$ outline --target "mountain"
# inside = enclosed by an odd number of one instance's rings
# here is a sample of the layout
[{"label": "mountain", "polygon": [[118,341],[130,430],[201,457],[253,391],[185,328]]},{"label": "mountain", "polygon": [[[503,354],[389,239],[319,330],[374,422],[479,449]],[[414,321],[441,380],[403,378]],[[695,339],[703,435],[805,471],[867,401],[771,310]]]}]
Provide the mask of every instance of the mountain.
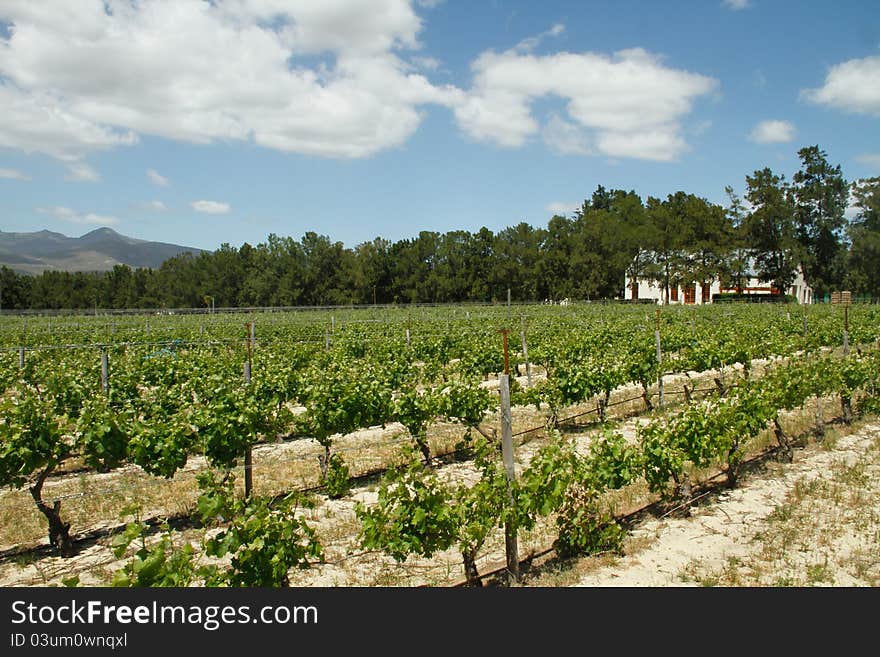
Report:
[{"label": "mountain", "polygon": [[106,271],[118,264],[126,264],[133,268],[158,268],[166,260],[181,253],[190,252],[195,256],[201,253],[202,249],[167,243],[142,240],[125,236],[107,227],[101,227],[77,238],[46,230],[28,233],[0,232],[0,265],[5,265],[19,273],[37,274],[47,270],[82,271]]}]

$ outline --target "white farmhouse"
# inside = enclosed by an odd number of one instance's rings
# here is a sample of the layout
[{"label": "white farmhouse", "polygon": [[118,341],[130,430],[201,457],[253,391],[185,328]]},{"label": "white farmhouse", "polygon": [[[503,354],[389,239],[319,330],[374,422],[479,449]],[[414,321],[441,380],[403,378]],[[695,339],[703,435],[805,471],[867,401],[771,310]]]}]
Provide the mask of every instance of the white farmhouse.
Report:
[{"label": "white farmhouse", "polygon": [[[740,289],[725,287],[717,280],[708,285],[682,286],[670,286],[668,303],[673,304],[701,304],[710,303],[715,295],[722,293],[737,293],[765,295],[782,293],[768,282],[760,279],[755,275],[750,273],[746,278],[744,286]],[[661,284],[648,278],[637,278],[635,287],[628,273],[625,277],[624,299],[650,299],[661,305],[666,301],[666,293]],[[813,300],[813,290],[805,281],[802,270],[798,266],[794,282],[784,293],[795,297],[800,304],[811,304]]]}]

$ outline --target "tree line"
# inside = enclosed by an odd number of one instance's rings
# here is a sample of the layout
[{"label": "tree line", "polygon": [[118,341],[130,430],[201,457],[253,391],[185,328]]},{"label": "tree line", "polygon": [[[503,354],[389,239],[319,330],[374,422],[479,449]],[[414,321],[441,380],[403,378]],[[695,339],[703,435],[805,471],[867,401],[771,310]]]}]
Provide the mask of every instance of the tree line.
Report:
[{"label": "tree line", "polygon": [[[856,294],[880,297],[880,177],[845,181],[840,165],[832,166],[817,144],[799,149],[800,168],[790,179],[766,167],[746,176],[743,196],[726,186],[727,204],[720,205],[683,191],[644,201],[633,191],[598,187],[571,216],[554,215],[543,228],[521,222],[495,233],[484,227],[477,231],[421,232],[415,237],[394,242],[378,237],[351,248],[311,230],[298,239],[270,234],[264,243],[235,247],[225,243],[213,252],[177,255],[153,270],[118,265],[108,272],[47,271],[34,277],[0,267],[0,308],[28,309],[249,307],[505,301],[508,293],[517,301],[632,298],[634,290],[624,290],[625,276],[649,278],[663,288],[720,282],[729,288],[741,287],[750,272],[782,291],[788,288],[800,267],[817,300],[835,290],[846,289]],[[847,206],[855,207],[855,215],[847,217]]]}]

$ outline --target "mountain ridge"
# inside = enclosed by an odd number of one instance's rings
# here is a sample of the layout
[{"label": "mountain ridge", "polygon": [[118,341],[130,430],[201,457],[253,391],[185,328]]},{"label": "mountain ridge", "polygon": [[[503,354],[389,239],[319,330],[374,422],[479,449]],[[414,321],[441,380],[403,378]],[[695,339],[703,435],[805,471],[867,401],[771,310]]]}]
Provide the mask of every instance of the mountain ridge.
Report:
[{"label": "mountain ridge", "polygon": [[0,265],[5,265],[17,273],[37,274],[47,271],[107,271],[118,265],[123,264],[133,268],[159,268],[165,260],[188,251],[197,257],[204,249],[164,242],[148,241],[124,235],[108,227],[99,227],[79,237],[69,237],[63,234],[45,229],[32,232],[8,232],[0,230]]}]

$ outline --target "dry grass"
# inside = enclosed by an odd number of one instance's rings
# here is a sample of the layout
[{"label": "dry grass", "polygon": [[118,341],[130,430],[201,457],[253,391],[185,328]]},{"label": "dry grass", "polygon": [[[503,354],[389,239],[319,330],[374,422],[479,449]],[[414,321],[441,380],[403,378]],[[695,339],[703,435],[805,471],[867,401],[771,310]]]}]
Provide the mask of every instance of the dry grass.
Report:
[{"label": "dry grass", "polygon": [[[751,537],[754,549],[742,557],[730,559],[724,568],[712,568],[700,559],[692,562],[682,574],[682,579],[706,586],[859,586],[874,587],[880,585],[880,449],[880,438],[876,438],[871,448],[852,462],[844,458],[835,458],[829,473],[799,478],[782,504],[778,505]],[[818,449],[830,449],[826,444]]]}]

